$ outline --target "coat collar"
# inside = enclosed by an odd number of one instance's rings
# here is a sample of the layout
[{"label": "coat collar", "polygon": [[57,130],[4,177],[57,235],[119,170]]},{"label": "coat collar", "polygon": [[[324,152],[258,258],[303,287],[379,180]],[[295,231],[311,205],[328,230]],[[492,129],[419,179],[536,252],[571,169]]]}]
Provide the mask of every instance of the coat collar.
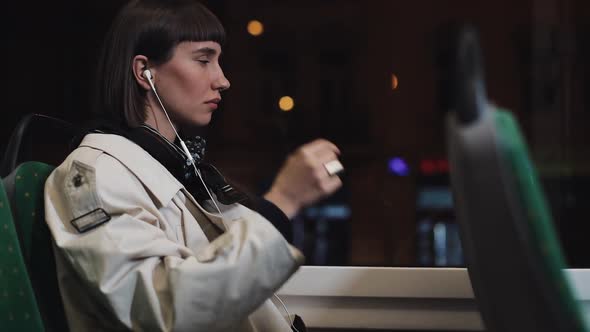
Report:
[{"label": "coat collar", "polygon": [[138,145],[123,136],[111,134],[92,133],[85,136],[80,145],[100,150],[118,160],[130,170],[146,187],[155,197],[161,206],[166,206],[183,186],[170,172],[148,153]]}]

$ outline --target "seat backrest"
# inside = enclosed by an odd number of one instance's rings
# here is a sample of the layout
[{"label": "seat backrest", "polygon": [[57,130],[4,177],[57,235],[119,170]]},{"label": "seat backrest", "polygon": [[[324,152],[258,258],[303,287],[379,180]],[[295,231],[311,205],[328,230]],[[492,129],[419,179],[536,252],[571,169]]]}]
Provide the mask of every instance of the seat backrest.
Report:
[{"label": "seat backrest", "polygon": [[51,235],[44,219],[44,206],[43,202],[45,181],[55,167],[39,162],[28,161],[20,165],[7,177],[3,181],[7,190],[23,255],[44,326],[47,331],[64,331],[68,330],[58,285]]},{"label": "seat backrest", "polygon": [[15,228],[9,202],[1,181],[0,184],[0,331],[44,331],[41,318],[33,292]]},{"label": "seat backrest", "polygon": [[7,145],[2,162],[0,165],[0,177],[4,178],[13,171],[20,164],[26,161],[40,161],[52,165],[59,165],[70,151],[70,144],[78,132],[78,128],[67,122],[57,118],[46,115],[31,113],[24,116],[19,122],[13,131]]},{"label": "seat backrest", "polygon": [[454,86],[456,90],[452,111],[448,114],[447,131],[448,144],[451,166],[451,181],[455,196],[455,207],[461,235],[461,240],[473,289],[486,329],[492,331],[515,332],[527,331],[544,332],[566,331],[587,332],[587,326],[579,304],[575,299],[564,271],[566,267],[553,222],[533,165],[528,155],[526,144],[513,117],[508,112],[490,104],[486,97],[477,36],[473,29],[465,29],[459,35]]}]

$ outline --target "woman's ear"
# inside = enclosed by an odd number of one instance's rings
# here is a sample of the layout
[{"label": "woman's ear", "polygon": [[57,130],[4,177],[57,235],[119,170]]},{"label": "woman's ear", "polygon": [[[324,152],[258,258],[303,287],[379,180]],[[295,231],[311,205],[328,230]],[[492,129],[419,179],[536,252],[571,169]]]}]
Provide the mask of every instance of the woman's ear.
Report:
[{"label": "woman's ear", "polygon": [[[151,87],[148,81],[148,79],[144,76],[143,72],[148,68],[148,57],[141,55],[136,55],[133,59],[132,68],[133,66],[133,74],[136,81],[143,89],[147,90],[151,90]],[[154,73],[153,69],[149,69],[152,73],[152,81]]]}]

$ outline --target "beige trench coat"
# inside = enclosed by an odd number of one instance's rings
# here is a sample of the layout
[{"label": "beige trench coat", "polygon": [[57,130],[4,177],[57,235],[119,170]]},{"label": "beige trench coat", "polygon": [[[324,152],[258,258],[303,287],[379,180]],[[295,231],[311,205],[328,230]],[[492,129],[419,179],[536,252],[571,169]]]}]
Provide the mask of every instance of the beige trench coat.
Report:
[{"label": "beige trench coat", "polygon": [[[45,203],[46,219],[54,240],[59,284],[70,329],[77,331],[291,331],[284,308],[271,302],[273,293],[293,274],[303,261],[302,253],[288,244],[272,224],[257,213],[239,204],[229,206],[221,205],[223,218],[204,209],[164,167],[136,144],[120,136],[105,134],[88,134],[79,146],[48,178],[45,188]],[[207,229],[213,223],[226,232],[212,241],[207,238]],[[77,227],[97,226],[85,232],[77,231]],[[108,215],[110,220],[100,224]]]}]

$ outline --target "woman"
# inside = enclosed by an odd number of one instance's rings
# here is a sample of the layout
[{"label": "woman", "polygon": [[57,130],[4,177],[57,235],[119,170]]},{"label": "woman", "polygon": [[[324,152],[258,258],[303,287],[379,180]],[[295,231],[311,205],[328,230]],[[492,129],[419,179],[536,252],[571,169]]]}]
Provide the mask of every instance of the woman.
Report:
[{"label": "woman", "polygon": [[304,145],[288,158],[268,193],[250,203],[257,212],[242,205],[244,196],[225,182],[215,168],[203,161],[204,143],[200,138],[184,141],[179,137],[208,124],[221,99],[221,93],[231,86],[218,64],[225,33],[216,17],[200,4],[189,0],[134,0],[121,10],[108,33],[100,63],[96,105],[104,119],[85,136],[79,146],[48,178],[45,189],[46,219],[53,236],[60,288],[71,331],[105,330],[186,331],[291,331],[291,321],[284,318],[286,312],[271,301],[274,293],[296,270],[303,261],[301,253],[289,244],[276,228],[289,230],[288,220],[303,207],[337,190],[341,185],[339,178],[332,175],[339,151],[331,142],[320,140]]}]

